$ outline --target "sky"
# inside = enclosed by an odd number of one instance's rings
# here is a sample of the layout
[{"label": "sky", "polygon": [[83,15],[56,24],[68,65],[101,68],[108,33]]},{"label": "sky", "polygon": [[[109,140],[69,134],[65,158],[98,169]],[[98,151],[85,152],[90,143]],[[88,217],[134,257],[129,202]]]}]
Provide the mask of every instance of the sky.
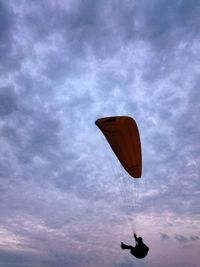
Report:
[{"label": "sky", "polygon": [[[200,145],[199,141],[200,131],[199,117],[200,113],[200,34],[200,0],[59,0],[0,1],[0,185],[0,267],[27,266],[42,267],[198,267],[200,260]],[[103,117],[124,115],[133,117],[138,125],[142,147],[143,166],[141,179],[132,179],[120,165],[104,137],[94,123],[96,119]],[[134,245],[133,230],[139,235],[150,248],[148,256],[142,260],[135,259],[128,251],[121,251],[120,242]]]}]

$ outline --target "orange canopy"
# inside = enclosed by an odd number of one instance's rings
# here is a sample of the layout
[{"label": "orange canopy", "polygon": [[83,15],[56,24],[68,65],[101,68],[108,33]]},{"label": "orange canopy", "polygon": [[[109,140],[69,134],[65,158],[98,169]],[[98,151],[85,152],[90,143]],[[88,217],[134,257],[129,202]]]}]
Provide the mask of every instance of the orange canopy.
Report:
[{"label": "orange canopy", "polygon": [[142,158],[140,138],[138,128],[136,123],[134,119],[130,117],[126,116],[118,116],[114,117],[109,117],[97,119],[95,123],[103,133],[115,154],[122,165],[125,169],[132,177],[137,178],[141,177],[142,171]]}]

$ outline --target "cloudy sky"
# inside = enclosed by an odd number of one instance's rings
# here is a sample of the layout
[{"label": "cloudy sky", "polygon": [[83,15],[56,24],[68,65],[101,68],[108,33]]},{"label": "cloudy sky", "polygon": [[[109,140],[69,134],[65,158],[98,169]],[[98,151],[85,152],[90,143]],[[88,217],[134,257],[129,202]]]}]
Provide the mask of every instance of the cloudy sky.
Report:
[{"label": "cloudy sky", "polygon": [[[0,0],[0,167],[0,266],[5,267],[25,266],[40,267],[170,267],[198,267],[200,259],[200,146],[199,142],[200,132],[199,116],[200,112],[200,26],[200,0],[194,0],[41,0]],[[141,138],[143,158],[143,170],[142,179],[135,180],[128,176],[118,162],[102,134],[94,123],[97,118],[115,115],[127,115],[133,117],[137,122]],[[120,242],[134,244],[132,237],[133,230],[143,237],[150,250],[149,255],[143,260],[137,260],[127,251],[121,251]]]}]

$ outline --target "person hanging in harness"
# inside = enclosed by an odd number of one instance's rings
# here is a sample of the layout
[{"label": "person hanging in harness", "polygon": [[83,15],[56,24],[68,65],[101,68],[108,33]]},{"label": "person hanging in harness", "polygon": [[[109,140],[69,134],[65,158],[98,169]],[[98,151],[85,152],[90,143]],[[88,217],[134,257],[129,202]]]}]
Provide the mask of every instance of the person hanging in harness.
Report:
[{"label": "person hanging in harness", "polygon": [[149,249],[149,247],[143,243],[143,241],[142,237],[137,237],[137,236],[134,232],[134,237],[136,242],[136,246],[135,247],[128,245],[127,245],[122,242],[121,243],[121,247],[123,250],[126,249],[130,250],[130,253],[137,258],[141,259],[145,257],[148,253]]}]

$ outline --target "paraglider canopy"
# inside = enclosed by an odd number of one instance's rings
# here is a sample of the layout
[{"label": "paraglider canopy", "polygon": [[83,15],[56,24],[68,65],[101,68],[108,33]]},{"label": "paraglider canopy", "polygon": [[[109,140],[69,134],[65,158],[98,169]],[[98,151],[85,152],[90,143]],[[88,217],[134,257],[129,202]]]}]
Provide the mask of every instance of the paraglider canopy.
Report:
[{"label": "paraglider canopy", "polygon": [[130,117],[126,116],[116,116],[114,117],[107,117],[98,119],[95,123],[103,133],[115,154],[120,162],[124,168],[132,177],[136,178],[140,178],[142,174],[142,158],[140,138],[138,128],[136,123],[134,119]]}]

